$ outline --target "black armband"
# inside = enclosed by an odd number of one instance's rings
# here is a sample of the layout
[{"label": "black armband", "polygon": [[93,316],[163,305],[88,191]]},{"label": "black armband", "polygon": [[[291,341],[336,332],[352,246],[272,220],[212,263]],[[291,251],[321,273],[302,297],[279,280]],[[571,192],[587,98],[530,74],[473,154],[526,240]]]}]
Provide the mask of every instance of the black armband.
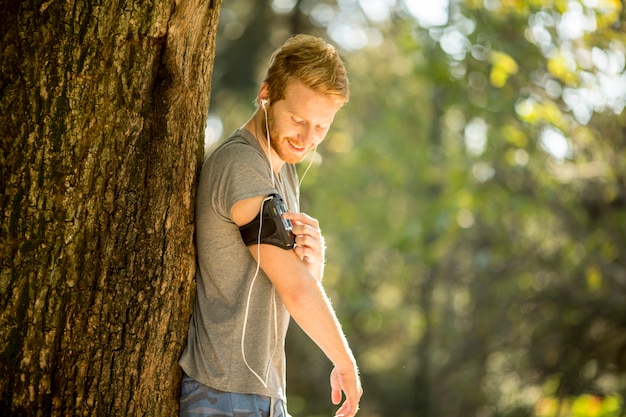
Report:
[{"label": "black armband", "polygon": [[248,246],[260,243],[273,245],[285,249],[293,249],[295,245],[295,237],[292,232],[292,226],[291,221],[282,217],[282,214],[287,211],[285,204],[280,195],[276,194],[271,194],[264,202],[260,212],[251,222],[239,228],[244,243]]}]

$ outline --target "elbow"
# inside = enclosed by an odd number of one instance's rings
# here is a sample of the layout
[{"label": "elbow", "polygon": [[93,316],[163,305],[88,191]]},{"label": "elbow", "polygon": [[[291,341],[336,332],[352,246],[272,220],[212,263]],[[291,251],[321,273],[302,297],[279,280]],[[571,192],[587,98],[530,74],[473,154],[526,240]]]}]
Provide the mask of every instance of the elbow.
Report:
[{"label": "elbow", "polygon": [[297,311],[301,311],[305,310],[317,299],[323,298],[321,289],[316,280],[312,277],[307,277],[298,279],[299,283],[295,285],[291,285],[279,292],[283,302],[292,315]]}]

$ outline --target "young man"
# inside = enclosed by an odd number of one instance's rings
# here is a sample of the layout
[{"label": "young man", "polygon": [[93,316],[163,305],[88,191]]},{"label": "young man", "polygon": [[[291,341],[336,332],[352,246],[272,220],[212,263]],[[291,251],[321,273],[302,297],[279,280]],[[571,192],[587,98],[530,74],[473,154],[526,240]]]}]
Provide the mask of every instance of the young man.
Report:
[{"label": "young man", "polygon": [[[356,414],[362,392],[356,362],[322,286],[325,246],[317,220],[299,211],[298,177],[295,166],[323,140],[337,112],[349,98],[348,80],[344,66],[335,48],[315,36],[298,35],[291,38],[273,54],[268,71],[257,95],[257,109],[248,122],[218,146],[203,165],[197,196],[196,231],[198,259],[197,294],[186,347],[179,362],[185,373],[181,389],[180,416],[286,416],[285,369],[284,341],[290,316],[323,351],[335,366],[331,374],[332,402],[337,405],[346,396],[336,415],[350,417]],[[291,222],[295,243],[286,247],[265,243],[263,222],[254,221],[274,194],[280,195],[289,211],[282,216]],[[247,226],[253,230],[254,241],[245,243],[239,228]]]}]

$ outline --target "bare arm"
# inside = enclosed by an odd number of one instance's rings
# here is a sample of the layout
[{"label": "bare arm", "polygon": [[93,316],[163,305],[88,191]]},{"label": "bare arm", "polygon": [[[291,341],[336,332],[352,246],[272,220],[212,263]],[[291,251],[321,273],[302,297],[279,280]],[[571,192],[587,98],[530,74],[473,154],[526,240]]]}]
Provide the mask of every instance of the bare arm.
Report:
[{"label": "bare arm", "polygon": [[[341,400],[341,392],[345,393],[346,399],[336,414],[350,417],[355,415],[362,392],[356,363],[330,302],[321,284],[324,252],[322,239],[316,221],[301,213],[292,213],[288,215],[294,224],[294,234],[296,234],[296,250],[286,250],[267,244],[249,246],[251,253],[258,262],[260,253],[260,265],[275,287],[290,314],[307,335],[315,342],[331,361],[335,367],[331,375],[332,401],[337,405]],[[259,211],[263,197],[258,197],[241,201],[235,204],[231,211],[233,221],[240,226],[252,220]]]}]

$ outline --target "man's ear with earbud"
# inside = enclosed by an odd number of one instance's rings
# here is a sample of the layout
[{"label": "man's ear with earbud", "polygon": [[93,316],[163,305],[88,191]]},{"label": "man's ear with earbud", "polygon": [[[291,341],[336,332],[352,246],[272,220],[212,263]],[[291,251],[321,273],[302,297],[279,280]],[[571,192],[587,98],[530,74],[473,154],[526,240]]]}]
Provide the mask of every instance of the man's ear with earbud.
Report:
[{"label": "man's ear with earbud", "polygon": [[270,91],[269,86],[265,81],[261,86],[257,94],[259,95],[257,95],[261,108],[266,111],[270,105]]}]

